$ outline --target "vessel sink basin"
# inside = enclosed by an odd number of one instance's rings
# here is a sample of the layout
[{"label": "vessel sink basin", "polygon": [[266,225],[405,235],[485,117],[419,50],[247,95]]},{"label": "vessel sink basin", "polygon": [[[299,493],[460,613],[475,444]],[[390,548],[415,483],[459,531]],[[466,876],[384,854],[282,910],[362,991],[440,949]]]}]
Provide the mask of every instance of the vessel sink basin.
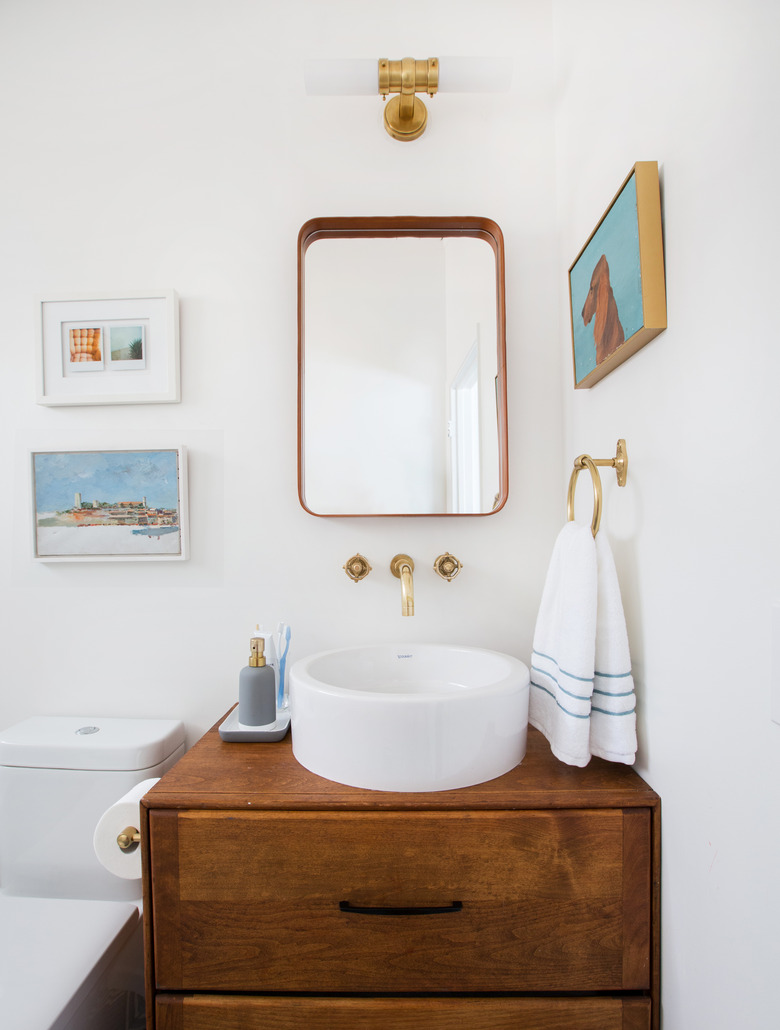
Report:
[{"label": "vessel sink basin", "polygon": [[298,762],[310,771],[335,782],[368,789],[405,792],[449,790],[477,784],[502,775],[520,763],[526,751],[530,671],[520,660],[498,652],[463,646],[425,645],[374,645],[327,651],[297,661],[290,670],[293,752]]}]

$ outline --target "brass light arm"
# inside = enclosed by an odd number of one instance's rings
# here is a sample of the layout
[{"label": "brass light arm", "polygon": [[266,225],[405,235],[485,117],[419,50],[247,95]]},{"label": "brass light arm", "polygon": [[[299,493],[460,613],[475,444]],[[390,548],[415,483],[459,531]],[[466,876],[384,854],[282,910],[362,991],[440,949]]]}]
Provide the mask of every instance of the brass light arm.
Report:
[{"label": "brass light arm", "polygon": [[418,138],[424,132],[427,122],[427,109],[415,93],[428,93],[432,98],[438,90],[439,72],[439,59],[418,60],[408,57],[401,60],[380,59],[378,63],[378,80],[379,94],[385,99],[389,93],[399,94],[386,105],[384,115],[385,129],[395,140],[410,141]]}]

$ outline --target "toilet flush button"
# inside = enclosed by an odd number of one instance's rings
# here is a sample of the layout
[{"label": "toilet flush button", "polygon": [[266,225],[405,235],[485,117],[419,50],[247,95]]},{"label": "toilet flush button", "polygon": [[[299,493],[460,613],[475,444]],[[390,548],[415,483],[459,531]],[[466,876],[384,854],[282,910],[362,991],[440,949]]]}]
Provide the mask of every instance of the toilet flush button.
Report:
[{"label": "toilet flush button", "polygon": [[74,732],[79,735],[88,735],[93,734],[99,732],[100,727],[94,726],[82,726]]}]

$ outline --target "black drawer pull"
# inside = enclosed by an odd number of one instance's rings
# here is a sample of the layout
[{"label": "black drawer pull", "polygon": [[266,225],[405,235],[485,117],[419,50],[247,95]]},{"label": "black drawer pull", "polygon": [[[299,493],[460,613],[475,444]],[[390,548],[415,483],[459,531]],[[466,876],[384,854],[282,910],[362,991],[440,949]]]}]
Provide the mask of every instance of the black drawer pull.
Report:
[{"label": "black drawer pull", "polygon": [[357,914],[378,915],[422,915],[452,913],[462,911],[463,903],[457,900],[446,906],[439,906],[394,907],[382,906],[374,907],[353,905],[348,901],[341,901],[338,906],[342,912]]}]

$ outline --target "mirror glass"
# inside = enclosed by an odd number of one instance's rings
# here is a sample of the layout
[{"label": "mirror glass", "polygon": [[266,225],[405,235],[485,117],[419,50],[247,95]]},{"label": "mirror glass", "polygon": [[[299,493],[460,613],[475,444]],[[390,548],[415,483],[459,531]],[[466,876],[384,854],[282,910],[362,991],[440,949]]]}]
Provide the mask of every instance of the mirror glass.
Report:
[{"label": "mirror glass", "polygon": [[320,516],[434,515],[485,515],[501,509],[507,497],[503,245],[499,227],[488,219],[317,219],[305,224],[299,238],[299,495],[305,510]]}]

